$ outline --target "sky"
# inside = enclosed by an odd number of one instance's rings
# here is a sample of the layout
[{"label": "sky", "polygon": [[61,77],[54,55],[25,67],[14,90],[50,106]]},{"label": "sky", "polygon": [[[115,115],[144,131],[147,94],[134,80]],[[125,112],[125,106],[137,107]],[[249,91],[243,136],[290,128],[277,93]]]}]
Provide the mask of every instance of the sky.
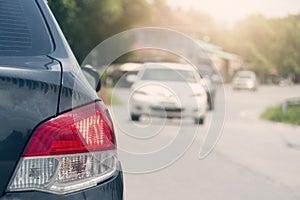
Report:
[{"label": "sky", "polygon": [[296,14],[300,13],[300,0],[167,0],[168,4],[173,8],[180,7],[184,9],[187,9],[191,7],[195,9],[200,10],[211,15],[215,19],[231,25],[247,16],[255,14],[262,14],[269,18],[275,18],[288,16],[290,14]]}]

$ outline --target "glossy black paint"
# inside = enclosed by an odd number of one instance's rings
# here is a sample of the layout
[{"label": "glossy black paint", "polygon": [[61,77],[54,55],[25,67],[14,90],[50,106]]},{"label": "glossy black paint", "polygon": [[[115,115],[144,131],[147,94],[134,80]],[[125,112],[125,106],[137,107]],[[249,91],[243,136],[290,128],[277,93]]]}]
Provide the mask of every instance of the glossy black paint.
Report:
[{"label": "glossy black paint", "polygon": [[92,87],[94,88],[96,92],[99,92],[101,88],[101,83],[100,76],[96,69],[94,69],[91,65],[90,67],[84,66],[82,67],[81,68],[81,69],[87,79]]},{"label": "glossy black paint", "polygon": [[51,31],[51,34],[55,44],[55,51],[48,55],[58,61],[59,61],[62,66],[62,90],[61,97],[59,105],[59,112],[63,112],[70,109],[99,99],[98,95],[96,93],[84,76],[77,61],[70,48],[59,26],[55,20],[53,15],[46,4],[44,0],[37,0],[37,1]]},{"label": "glossy black paint", "polygon": [[66,195],[57,195],[35,191],[29,192],[21,192],[11,193],[5,192],[9,181],[18,162],[24,148],[34,128],[44,121],[76,107],[99,100],[99,98],[84,76],[72,52],[51,12],[46,4],[46,0],[31,0],[36,2],[43,15],[53,43],[53,51],[47,55],[32,57],[0,57],[0,200],[7,199],[62,199],[103,199],[114,200],[123,199],[123,182],[122,173],[120,172],[114,177],[99,185],[90,189]]},{"label": "glossy black paint", "polygon": [[28,58],[13,58],[9,59],[5,58],[0,58],[0,195],[4,192],[26,143],[30,136],[32,131],[39,123],[48,118],[56,115],[58,107],[58,103],[61,73],[59,64],[45,56],[44,57]]}]

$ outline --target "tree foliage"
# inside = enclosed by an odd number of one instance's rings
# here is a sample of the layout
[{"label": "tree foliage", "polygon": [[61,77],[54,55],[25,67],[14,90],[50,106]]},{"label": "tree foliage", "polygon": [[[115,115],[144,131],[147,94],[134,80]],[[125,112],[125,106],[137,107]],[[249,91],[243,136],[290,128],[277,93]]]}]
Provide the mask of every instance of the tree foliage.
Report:
[{"label": "tree foliage", "polygon": [[242,56],[248,66],[247,67],[255,71],[260,75],[262,79],[271,72],[276,72],[281,76],[287,76],[292,74],[296,75],[300,75],[300,15],[296,16],[291,16],[279,19],[268,19],[261,15],[254,16],[250,16],[239,22],[230,30],[224,35],[220,36],[218,42],[227,49],[228,49]]},{"label": "tree foliage", "polygon": [[277,72],[282,76],[287,76],[291,74],[300,75],[300,15],[292,15],[285,18],[277,19],[268,19],[261,15],[250,16],[242,20],[230,29],[221,28],[210,16],[202,12],[192,9],[188,11],[172,9],[166,4],[165,0],[58,0],[49,0],[49,4],[64,32],[78,60],[82,61],[89,52],[97,45],[104,40],[112,35],[131,28],[142,26],[156,26],[172,28],[179,28],[177,31],[188,30],[187,34],[193,33],[192,37],[199,39],[209,36],[211,42],[222,46],[224,50],[235,53],[242,56],[248,68],[252,69],[258,73],[262,79],[271,72]]},{"label": "tree foliage", "polygon": [[150,4],[145,0],[85,0],[49,0],[48,3],[63,31],[78,60],[81,62],[94,47],[107,38],[112,35],[118,33],[134,26],[139,23],[147,21],[150,15]]}]

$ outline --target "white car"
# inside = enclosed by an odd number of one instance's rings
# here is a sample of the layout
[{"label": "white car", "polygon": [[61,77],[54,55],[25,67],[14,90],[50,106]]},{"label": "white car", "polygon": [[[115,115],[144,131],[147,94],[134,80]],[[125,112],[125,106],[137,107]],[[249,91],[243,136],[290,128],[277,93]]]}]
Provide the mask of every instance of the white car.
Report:
[{"label": "white car", "polygon": [[256,74],[254,72],[250,71],[240,71],[236,73],[233,79],[233,88],[236,89],[246,89],[255,91],[257,88],[257,81]]},{"label": "white car", "polygon": [[131,86],[132,91],[132,95],[130,99],[130,108],[129,106],[132,121],[139,121],[140,117],[144,115],[171,118],[182,118],[189,117],[194,119],[196,124],[203,124],[207,108],[207,94],[203,86],[203,81],[191,65],[172,63],[144,63],[142,66],[136,77],[129,77],[132,82],[135,78],[135,83]]}]

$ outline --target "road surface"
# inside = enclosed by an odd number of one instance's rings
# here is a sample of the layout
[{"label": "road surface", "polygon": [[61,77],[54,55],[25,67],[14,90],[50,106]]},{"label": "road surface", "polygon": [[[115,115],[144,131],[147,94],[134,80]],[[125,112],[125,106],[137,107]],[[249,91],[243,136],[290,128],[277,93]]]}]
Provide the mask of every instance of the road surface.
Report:
[{"label": "road surface", "polygon": [[[260,115],[266,107],[276,105],[288,98],[300,95],[300,86],[279,87],[275,86],[261,86],[257,92],[239,91],[233,91],[230,86],[225,86],[226,98],[226,117],[222,132],[222,136],[214,150],[206,159],[199,159],[200,148],[212,121],[213,112],[208,113],[205,125],[198,128],[190,120],[169,120],[144,118],[140,123],[132,123],[129,119],[127,104],[129,89],[114,89],[113,94],[123,101],[123,105],[111,106],[111,112],[115,122],[120,158],[124,165],[125,192],[127,200],[169,200],[180,200],[184,199],[197,200],[221,200],[225,199],[232,200],[287,200],[300,199],[300,127],[278,123],[273,123],[260,119]],[[170,148],[170,152],[161,152],[164,148],[169,147],[173,143],[177,144]],[[224,101],[219,97],[218,102]],[[153,157],[149,156],[152,152]]]}]

